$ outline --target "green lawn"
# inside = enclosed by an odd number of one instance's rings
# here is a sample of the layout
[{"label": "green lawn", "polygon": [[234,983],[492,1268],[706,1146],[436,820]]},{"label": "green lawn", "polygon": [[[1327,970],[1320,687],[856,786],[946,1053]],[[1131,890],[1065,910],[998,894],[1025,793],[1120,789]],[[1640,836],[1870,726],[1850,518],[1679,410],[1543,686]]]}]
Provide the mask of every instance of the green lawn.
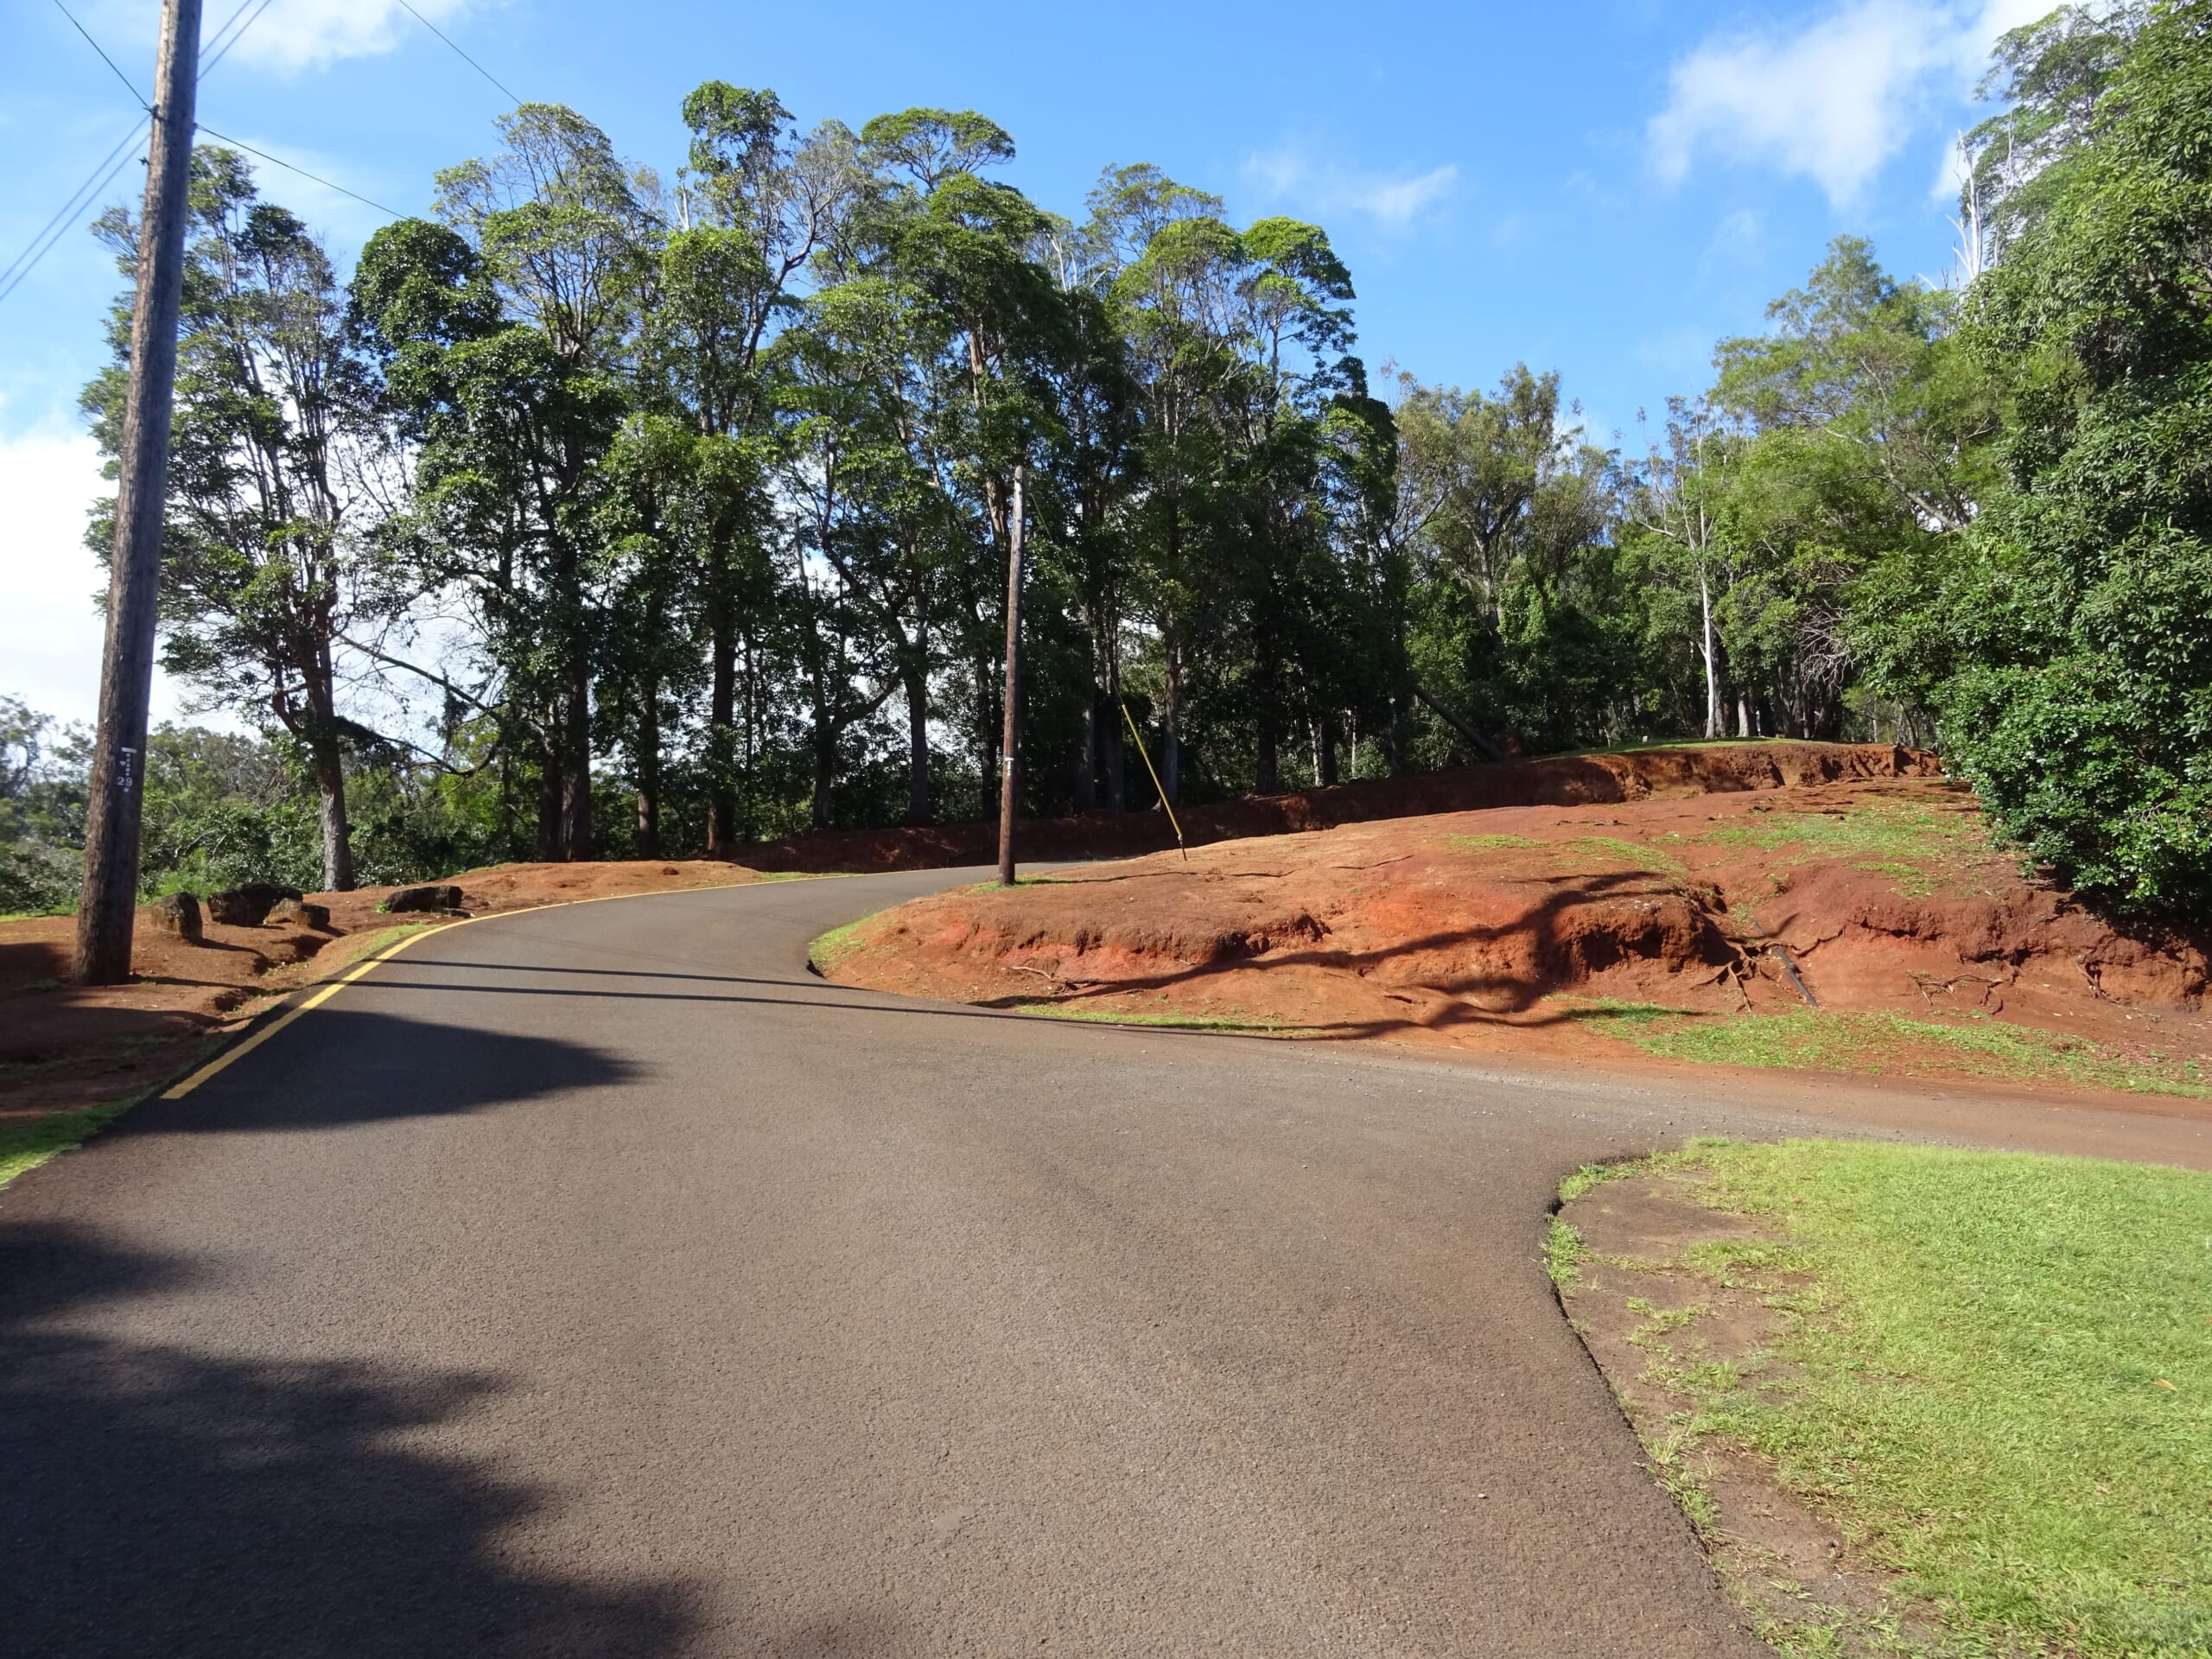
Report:
[{"label": "green lawn", "polygon": [[1998,1082],[2061,1084],[2189,1098],[2212,1098],[2212,1076],[2199,1061],[2139,1044],[2126,1051],[2080,1037],[1970,1015],[1953,1020],[1917,1020],[1884,1011],[1847,1012],[1802,1008],[1771,1014],[1710,1014],[1654,1005],[1561,997],[1556,1000],[1580,1023],[1669,1058],[1730,1065],[1882,1074],[1925,1072],[1932,1065]]},{"label": "green lawn", "polygon": [[[1770,1362],[1698,1368],[1681,1380],[1697,1408],[1673,1433],[1732,1440],[1771,1459],[1787,1485],[1832,1516],[1945,1631],[1944,1646],[1887,1651],[2078,1656],[2082,1659],[2202,1659],[2212,1651],[2212,1176],[2169,1168],[1875,1144],[1797,1141],[1777,1146],[1708,1142],[1628,1170],[1691,1175],[1701,1201],[1732,1212],[1770,1217],[1781,1244],[1693,1248],[1681,1267],[1759,1291],[1783,1320]],[[1547,1253],[1562,1278],[1575,1274],[1576,1240],[1557,1224]],[[1815,1631],[1786,1652],[1847,1651]]]}]

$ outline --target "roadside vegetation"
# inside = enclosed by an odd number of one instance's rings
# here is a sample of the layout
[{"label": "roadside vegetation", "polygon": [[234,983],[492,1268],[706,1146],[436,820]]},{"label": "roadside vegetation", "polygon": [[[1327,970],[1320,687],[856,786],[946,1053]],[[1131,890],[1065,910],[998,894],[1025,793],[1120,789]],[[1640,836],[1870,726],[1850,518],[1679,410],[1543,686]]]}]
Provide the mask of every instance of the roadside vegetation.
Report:
[{"label": "roadside vegetation", "polygon": [[1581,1021],[1664,1058],[1727,1065],[1897,1075],[1948,1070],[1999,1083],[2056,1084],[2192,1098],[2212,1098],[2212,1070],[2197,1058],[2167,1052],[2148,1043],[2125,1047],[2012,1023],[1971,1013],[1947,1019],[1916,1019],[1883,1011],[1846,1011],[1806,1008],[1738,1014],[1688,1011],[1655,1004],[1560,1001]]},{"label": "roadside vegetation", "polygon": [[[2212,1176],[2173,1169],[1924,1147],[1800,1141],[1776,1146],[1696,1141],[1681,1153],[1580,1175],[1566,1185],[1545,1254],[1580,1325],[1624,1318],[1629,1329],[1626,1373],[1613,1376],[1655,1464],[1736,1578],[1782,1570],[1757,1554],[1758,1524],[1726,1511],[1708,1478],[1714,1452],[1739,1451],[1839,1533],[1844,1553],[1833,1565],[1879,1592],[1872,1599],[1739,1582],[1770,1638],[1787,1655],[2033,1655],[2087,1659],[2200,1659],[2212,1646]],[[1583,1240],[1620,1180],[1673,1192],[1739,1224],[1733,1234],[1682,1244],[1610,1232],[1619,1255],[1595,1253]],[[1715,1318],[1731,1302],[1760,1316]]]},{"label": "roadside vegetation", "polygon": [[[1865,238],[1840,237],[1754,333],[1717,342],[1713,375],[1632,435],[1588,430],[1556,372],[1503,360],[1484,386],[1371,372],[1359,352],[1354,277],[1323,226],[1274,217],[1236,225],[1223,200],[1142,162],[1109,164],[1081,201],[1037,202],[1006,178],[1016,141],[984,112],[924,108],[798,121],[772,91],[705,80],[649,133],[664,169],[634,164],[582,111],[530,103],[501,118],[496,149],[440,170],[432,213],[378,229],[350,271],[219,143],[196,151],[162,612],[167,666],[246,731],[167,730],[149,751],[147,891],[265,879],[334,890],[506,861],[711,855],[805,830],[978,820],[1012,762],[1025,816],[1150,810],[1157,793],[1124,737],[1141,731],[1169,800],[1195,804],[1524,755],[1762,735],[1934,746],[1980,795],[2001,842],[2113,913],[2203,914],[2212,901],[2212,485],[2199,464],[2212,345],[2201,248],[2212,168],[2200,135],[2212,80],[2208,0],[2066,6],[1997,42],[1986,121],[1963,137],[1959,267],[1947,283],[1897,278]],[[82,833],[83,735],[0,702],[0,912],[66,907]],[[1016,495],[1026,504],[1025,703],[1017,754],[1001,756],[1005,573]],[[128,327],[119,309],[113,362],[83,395],[100,444],[118,442]],[[132,227],[119,212],[95,227],[128,264]]]}]

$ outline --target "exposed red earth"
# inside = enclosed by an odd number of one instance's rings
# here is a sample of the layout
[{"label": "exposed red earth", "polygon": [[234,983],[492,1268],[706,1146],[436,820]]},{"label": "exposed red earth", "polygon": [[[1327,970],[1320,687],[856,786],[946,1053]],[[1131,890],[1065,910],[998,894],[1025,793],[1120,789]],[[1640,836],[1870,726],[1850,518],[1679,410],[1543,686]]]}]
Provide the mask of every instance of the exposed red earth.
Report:
[{"label": "exposed red earth", "polygon": [[[1613,803],[1894,777],[1939,777],[1942,766],[1934,755],[1890,746],[1774,741],[1708,745],[1544,758],[1182,808],[1178,816],[1189,845],[1322,830],[1349,823],[1488,808]],[[997,826],[994,822],[814,834],[746,849],[746,863],[761,870],[873,872],[995,862]],[[1026,861],[1127,857],[1176,846],[1166,815],[1154,810],[1089,814],[1020,823],[1018,851]]]},{"label": "exposed red earth", "polygon": [[[1535,762],[1591,792],[1565,802],[1428,814],[1170,853],[917,900],[866,921],[836,939],[823,965],[834,979],[876,988],[1071,1015],[1205,1024],[1338,1040],[1399,1040],[1484,1052],[1570,1055],[1605,1064],[1664,1065],[1611,1034],[1676,1010],[1719,1026],[1809,1007],[1979,1033],[2012,1026],[2087,1041],[2082,1053],[2154,1058],[2170,1080],[2212,1076],[2212,1027],[2202,1013],[2208,963],[2201,943],[2151,929],[2118,928],[1988,847],[1972,795],[1921,758],[1876,750],[1774,746]],[[1936,1033],[1901,1031],[1867,1070],[1984,1076],[1988,1065]]]}]

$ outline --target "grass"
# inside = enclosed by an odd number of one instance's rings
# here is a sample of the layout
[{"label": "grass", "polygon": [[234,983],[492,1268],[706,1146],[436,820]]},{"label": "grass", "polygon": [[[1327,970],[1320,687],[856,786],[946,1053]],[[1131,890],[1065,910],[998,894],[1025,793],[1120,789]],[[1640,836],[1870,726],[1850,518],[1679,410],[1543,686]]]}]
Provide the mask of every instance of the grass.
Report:
[{"label": "grass", "polygon": [[858,931],[874,918],[873,914],[830,931],[816,938],[808,946],[807,959],[817,971],[826,976],[841,963],[862,946]]},{"label": "grass", "polygon": [[1958,1021],[1917,1020],[1886,1012],[1842,1012],[1802,1008],[1772,1014],[1714,1014],[1655,1004],[1560,998],[1573,1018],[1664,1058],[1735,1066],[1890,1074],[1942,1067],[1998,1082],[2049,1083],[2187,1098],[2212,1098],[2212,1078],[2200,1062],[2145,1048],[2129,1052],[2079,1037],[1969,1015]]},{"label": "grass", "polygon": [[1750,821],[1713,828],[1700,838],[1713,843],[1754,846],[1764,850],[1850,860],[1856,868],[1887,877],[1907,897],[1926,897],[1960,884],[1963,872],[1943,868],[1944,861],[1971,860],[1991,850],[1978,820],[1966,814],[1937,810],[1917,804],[1868,801],[1856,804],[1849,813],[1754,814]]},{"label": "grass", "polygon": [[111,1122],[140,1097],[131,1095],[81,1109],[48,1114],[21,1123],[0,1122],[0,1187],[62,1152],[73,1149]]},{"label": "grass", "polygon": [[1512,834],[1494,833],[1472,835],[1448,834],[1442,837],[1445,844],[1455,852],[1471,854],[1539,848],[1543,843],[1530,838]]},{"label": "grass", "polygon": [[1782,1318],[1772,1365],[1708,1366],[1670,1379],[1696,1406],[1674,1433],[1734,1441],[1770,1459],[1785,1484],[1835,1521],[1948,1635],[1952,1653],[2063,1655],[2088,1659],[2202,1659],[2212,1648],[2212,1184],[2202,1173],[2078,1160],[1859,1143],[1795,1141],[1778,1146],[1705,1141],[1638,1167],[1692,1176],[1701,1202],[1768,1221],[1774,1243],[1699,1247],[1679,1264],[1713,1281],[1751,1286]]}]

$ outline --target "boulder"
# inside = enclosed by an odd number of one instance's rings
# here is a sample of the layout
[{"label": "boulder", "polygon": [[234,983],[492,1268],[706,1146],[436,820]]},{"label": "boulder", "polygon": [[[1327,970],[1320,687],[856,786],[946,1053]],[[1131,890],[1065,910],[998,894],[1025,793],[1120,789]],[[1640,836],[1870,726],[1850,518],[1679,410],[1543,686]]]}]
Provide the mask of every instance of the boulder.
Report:
[{"label": "boulder", "polygon": [[188,892],[179,892],[167,896],[149,907],[148,914],[150,923],[156,931],[174,935],[188,943],[197,944],[203,942],[201,908],[196,896]]},{"label": "boulder", "polygon": [[257,882],[209,895],[207,902],[208,919],[223,925],[253,927],[261,925],[276,905],[283,899],[300,900],[304,895],[297,889],[276,884]]},{"label": "boulder", "polygon": [[384,912],[448,912],[461,910],[463,903],[462,890],[456,885],[432,884],[395,890],[378,907]]},{"label": "boulder", "polygon": [[286,898],[278,900],[270,910],[267,919],[274,923],[302,925],[327,931],[330,926],[330,913],[327,907],[294,898]]}]

